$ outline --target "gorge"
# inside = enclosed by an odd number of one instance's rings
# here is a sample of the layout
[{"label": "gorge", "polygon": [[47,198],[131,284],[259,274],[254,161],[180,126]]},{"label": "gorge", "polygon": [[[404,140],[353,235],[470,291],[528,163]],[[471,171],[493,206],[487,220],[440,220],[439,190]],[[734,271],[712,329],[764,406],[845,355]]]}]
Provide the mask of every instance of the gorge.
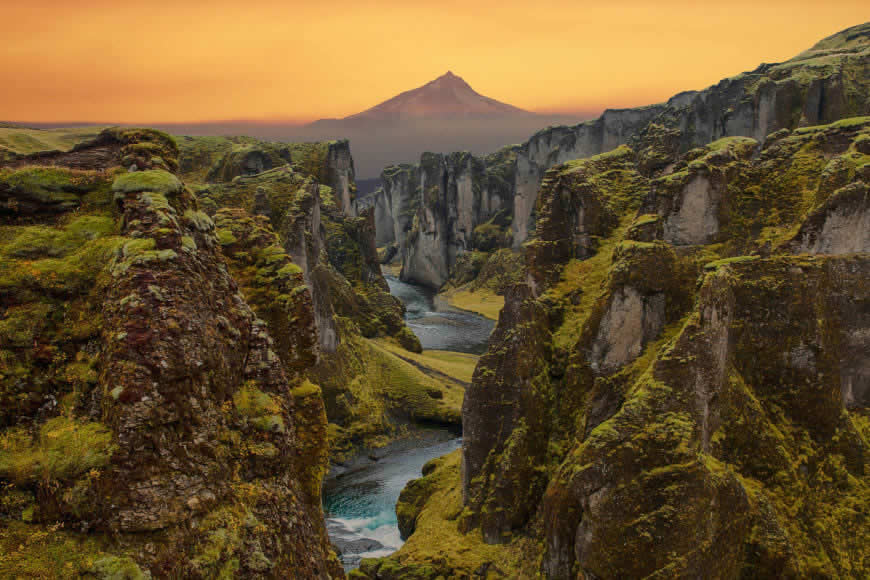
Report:
[{"label": "gorge", "polygon": [[272,578],[406,580],[497,578],[866,578],[870,573],[870,413],[870,23],[825,38],[797,56],[646,107],[612,110],[579,125],[550,127],[487,155],[425,152],[418,163],[388,166],[373,194],[358,197],[350,141],[287,143],[240,137],[175,136],[148,128],[94,127],[47,130],[0,125],[0,578]]}]

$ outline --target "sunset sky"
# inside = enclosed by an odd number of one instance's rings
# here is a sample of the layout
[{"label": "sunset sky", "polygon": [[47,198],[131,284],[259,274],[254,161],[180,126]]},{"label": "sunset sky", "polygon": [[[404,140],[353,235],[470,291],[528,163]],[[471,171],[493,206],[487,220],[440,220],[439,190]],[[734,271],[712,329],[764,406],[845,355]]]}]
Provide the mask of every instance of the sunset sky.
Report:
[{"label": "sunset sky", "polygon": [[4,25],[0,63],[0,120],[26,121],[185,122],[235,119],[304,121],[353,114],[405,90],[419,86],[451,69],[483,94],[531,110],[543,112],[596,112],[606,107],[634,106],[661,101],[679,91],[701,88],[762,63],[786,60],[828,35],[870,19],[868,0],[789,1],[591,0],[465,0],[409,1],[151,0],[137,3],[120,0],[1,0]]}]

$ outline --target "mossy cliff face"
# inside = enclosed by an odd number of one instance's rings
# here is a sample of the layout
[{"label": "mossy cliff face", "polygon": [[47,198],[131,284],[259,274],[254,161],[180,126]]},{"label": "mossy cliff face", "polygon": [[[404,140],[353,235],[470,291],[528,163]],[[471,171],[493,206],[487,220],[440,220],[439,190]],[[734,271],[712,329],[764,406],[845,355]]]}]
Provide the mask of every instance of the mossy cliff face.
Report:
[{"label": "mossy cliff face", "polygon": [[396,244],[402,262],[401,279],[439,288],[444,284],[452,273],[459,257],[465,252],[474,249],[489,251],[510,245],[510,217],[512,169],[516,153],[514,147],[508,147],[490,156],[479,158],[466,153],[452,153],[448,155],[424,153],[419,165],[406,165],[386,168],[381,177],[385,187],[376,194],[374,205],[378,244]]},{"label": "mossy cliff face", "polygon": [[[272,328],[272,320],[298,315],[301,298],[310,299],[317,333],[319,356],[316,363],[302,373],[322,388],[329,423],[332,458],[338,461],[366,448],[383,445],[418,423],[459,424],[463,384],[428,370],[420,370],[415,361],[398,353],[421,351],[419,341],[404,324],[402,304],[390,294],[377,258],[373,210],[361,210],[356,218],[343,213],[336,190],[320,181],[327,176],[316,171],[320,164],[283,163],[271,168],[233,176],[229,181],[211,169],[213,182],[205,182],[204,163],[226,168],[225,157],[240,153],[223,151],[232,144],[200,138],[181,140],[183,171],[197,181],[200,202],[218,223],[217,237],[246,299],[269,325],[275,342],[299,341],[308,334],[285,328]],[[262,144],[243,139],[245,150],[296,150],[296,144]],[[301,293],[304,286],[311,294]],[[386,345],[368,339],[386,341]]]},{"label": "mossy cliff face", "polygon": [[364,565],[360,574],[370,578],[469,577],[482,570],[491,577],[610,578],[641,577],[866,577],[868,536],[864,506],[870,498],[868,470],[868,315],[870,260],[865,242],[868,118],[857,118],[768,136],[765,143],[730,137],[690,151],[661,166],[627,147],[550,169],[539,192],[537,235],[526,246],[527,277],[509,290],[488,353],[481,358],[463,405],[464,440],[461,472],[428,476],[407,489],[399,509],[410,542],[393,557]]},{"label": "mossy cliff face", "polygon": [[[425,155],[419,164],[387,167],[381,175],[383,187],[369,203],[374,206],[378,246],[396,245],[406,279],[438,288],[453,274],[459,255],[469,250],[490,251],[499,247],[520,248],[537,229],[539,191],[548,169],[571,160],[590,157],[628,145],[637,153],[637,170],[646,176],[663,169],[681,154],[724,137],[746,137],[761,142],[778,130],[821,125],[843,118],[870,114],[867,55],[870,50],[870,25],[864,24],[839,33],[785,63],[760,65],[756,70],[723,80],[705,90],[680,93],[664,103],[631,109],[607,110],[600,118],[573,126],[550,127],[534,135],[522,145],[509,147],[484,158],[469,158],[467,154]],[[714,237],[712,216],[695,216],[693,203],[706,195],[716,196],[714,175],[699,175],[690,183],[692,191],[682,213],[674,217],[671,235],[684,238],[685,243],[693,243],[700,230]],[[680,232],[681,224],[694,224],[695,231]],[[499,211],[504,211],[503,223],[492,221]]]},{"label": "mossy cliff face", "polygon": [[354,199],[356,190],[354,179],[354,169],[349,142],[345,140],[309,143],[278,143],[266,142],[248,137],[180,137],[178,141],[181,153],[181,171],[189,181],[228,182],[239,176],[250,176],[290,164],[303,173],[310,176],[320,183],[331,188],[335,194],[336,203],[340,210],[349,215],[355,215]]},{"label": "mossy cliff face", "polygon": [[[242,282],[263,292],[267,321],[257,317],[227,268],[212,219],[200,210],[195,196],[166,169],[86,171],[43,166],[1,170],[8,191],[31,201],[24,212],[12,205],[0,237],[0,335],[0,381],[4,406],[0,444],[2,576],[54,577],[89,574],[99,577],[185,576],[342,577],[325,533],[318,489],[327,462],[326,423],[320,391],[300,376],[317,358],[310,298],[287,254],[265,251],[266,236],[253,223],[238,231],[252,258]],[[150,148],[152,131],[128,130],[117,153],[119,162]],[[77,200],[66,209],[53,202],[58,183],[75,182]],[[296,294],[285,304],[267,293]],[[163,167],[176,166],[167,145]],[[45,209],[33,202],[45,198]]]},{"label": "mossy cliff face", "polygon": [[535,229],[535,208],[538,187],[548,168],[573,159],[588,157],[628,144],[641,154],[641,169],[661,167],[671,161],[673,152],[684,151],[729,136],[745,136],[760,141],[777,130],[829,123],[838,119],[869,114],[867,53],[870,48],[870,25],[863,24],[839,33],[792,59],[781,64],[765,64],[753,71],[723,80],[705,90],[679,93],[665,103],[633,109],[608,110],[598,119],[570,127],[555,127],[541,131],[521,146],[517,154],[513,209],[513,240],[516,245],[523,243]]}]

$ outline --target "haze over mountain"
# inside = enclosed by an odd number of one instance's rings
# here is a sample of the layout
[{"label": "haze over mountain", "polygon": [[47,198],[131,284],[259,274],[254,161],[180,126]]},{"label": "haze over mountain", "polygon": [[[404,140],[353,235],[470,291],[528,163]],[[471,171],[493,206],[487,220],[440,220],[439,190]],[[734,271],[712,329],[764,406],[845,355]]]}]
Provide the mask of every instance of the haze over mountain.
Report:
[{"label": "haze over mountain", "polygon": [[443,75],[415,89],[404,92],[362,112],[338,120],[332,119],[324,119],[311,124],[365,124],[428,119],[437,119],[442,120],[476,118],[537,117],[536,114],[483,95],[477,92],[462,78],[449,71]]},{"label": "haze over mountain", "polygon": [[357,179],[364,182],[378,177],[384,167],[398,163],[415,163],[425,151],[440,152],[467,150],[477,154],[489,153],[507,144],[521,142],[548,125],[572,124],[584,119],[594,117],[599,111],[576,115],[555,115],[537,114],[480,94],[464,79],[449,71],[443,75],[419,87],[403,92],[364,111],[341,119],[323,119],[306,125],[278,122],[235,121],[188,124],[154,124],[159,128],[177,134],[202,135],[221,135],[242,134],[278,141],[312,141],[342,139],[350,139]]}]

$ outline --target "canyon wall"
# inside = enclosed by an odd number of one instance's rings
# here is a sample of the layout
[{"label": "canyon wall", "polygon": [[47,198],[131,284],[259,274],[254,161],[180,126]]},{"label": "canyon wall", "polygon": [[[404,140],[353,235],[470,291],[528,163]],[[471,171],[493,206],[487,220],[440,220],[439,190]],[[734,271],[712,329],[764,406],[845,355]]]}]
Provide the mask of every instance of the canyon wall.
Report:
[{"label": "canyon wall", "polygon": [[[596,155],[626,144],[637,150],[644,168],[656,169],[675,152],[683,152],[727,136],[747,136],[761,142],[777,130],[824,124],[841,118],[870,114],[870,92],[865,24],[820,42],[811,49],[784,63],[762,65],[753,71],[723,80],[704,90],[679,93],[665,103],[631,109],[606,110],[600,118],[573,126],[549,127],[514,149],[501,174],[508,180],[506,205],[503,190],[495,196],[511,218],[511,245],[518,250],[535,230],[538,192],[547,168],[571,160]],[[398,243],[407,278],[440,288],[455,263],[455,254],[471,248],[460,232],[471,221],[475,227],[482,222],[452,191],[460,191],[460,183],[451,181],[456,174],[472,179],[471,190],[486,189],[488,174],[457,172],[455,168],[445,167],[446,181],[428,181],[423,188],[423,161],[420,165],[388,168],[382,176],[384,200],[376,204],[379,244]],[[405,177],[397,181],[392,176],[398,171]],[[426,192],[438,185],[439,195]],[[414,230],[418,232],[409,242],[407,233]],[[454,213],[453,225],[444,226]]]},{"label": "canyon wall", "polygon": [[516,147],[507,147],[494,154],[484,157],[476,157],[466,152],[443,155],[427,153],[422,156],[420,164],[389,167],[382,174],[383,189],[375,194],[374,208],[378,244],[395,244],[402,263],[401,279],[437,288],[446,281],[462,253],[487,244],[490,237],[498,237],[497,246],[505,245],[511,204],[511,184],[516,153]]},{"label": "canyon wall", "polygon": [[[296,575],[324,579],[344,576],[327,540],[320,501],[320,485],[329,461],[324,404],[320,389],[305,378],[305,372],[318,361],[318,343],[311,297],[300,270],[287,253],[273,244],[275,233],[267,223],[240,230],[233,243],[244,249],[251,278],[234,276],[223,254],[228,241],[176,173],[178,150],[172,137],[149,129],[110,130],[68,152],[14,158],[0,173],[0,396],[2,400],[0,447],[2,576],[127,578],[244,576],[262,578]],[[263,290],[284,296],[264,312]],[[220,220],[252,221],[241,211]]]},{"label": "canyon wall", "polygon": [[411,535],[401,550],[388,558],[362,562],[360,577],[387,579],[487,576],[494,578],[594,578],[675,577],[733,578],[866,577],[868,533],[863,507],[870,496],[870,464],[868,460],[870,369],[870,253],[866,225],[870,215],[870,117],[849,117],[853,104],[867,102],[853,87],[866,85],[870,26],[865,25],[820,42],[820,68],[838,62],[847,105],[829,83],[820,110],[830,123],[808,125],[805,92],[796,101],[792,128],[734,136],[691,147],[697,133],[653,123],[628,145],[551,167],[543,174],[535,205],[536,229],[523,246],[525,278],[509,289],[488,352],[480,360],[463,404],[463,450],[424,466],[424,477],[405,488],[397,510]]}]

